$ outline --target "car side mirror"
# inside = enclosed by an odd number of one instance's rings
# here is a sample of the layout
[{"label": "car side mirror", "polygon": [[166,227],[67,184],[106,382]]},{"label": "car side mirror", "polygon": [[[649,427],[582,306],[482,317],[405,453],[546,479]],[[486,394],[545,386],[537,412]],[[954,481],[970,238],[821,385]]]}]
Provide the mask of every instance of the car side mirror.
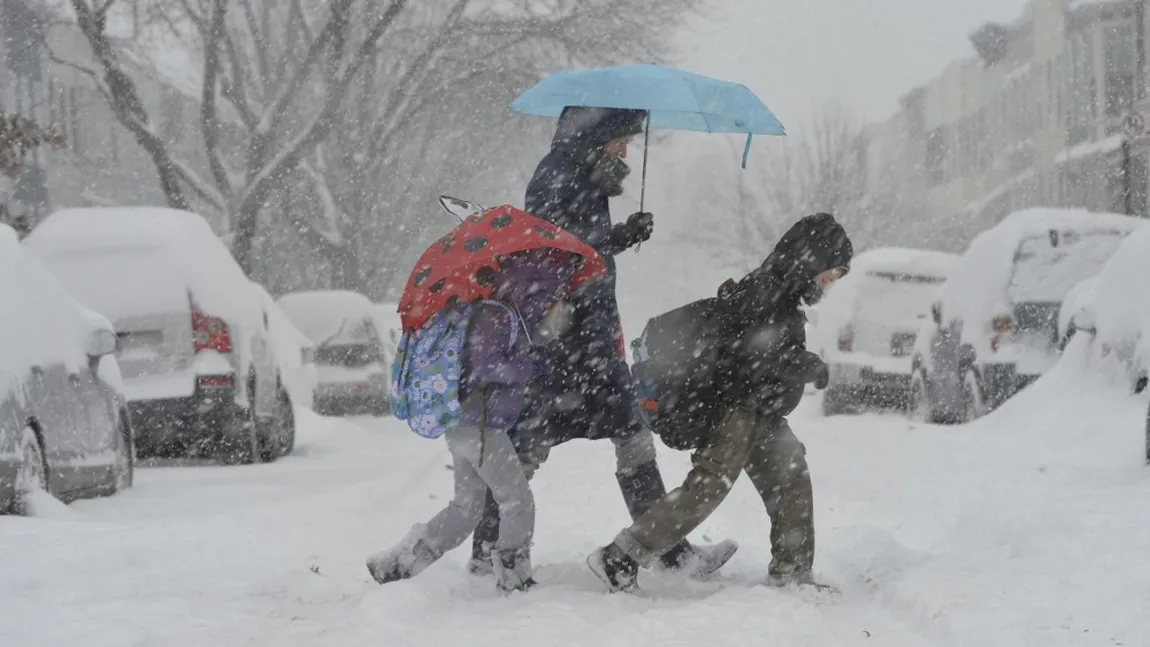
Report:
[{"label": "car side mirror", "polygon": [[113,353],[117,350],[118,339],[117,335],[112,330],[104,329],[97,329],[90,332],[87,342],[86,352],[89,357],[94,358],[99,358]]},{"label": "car side mirror", "polygon": [[931,317],[933,322],[938,325],[942,325],[942,319],[941,306],[938,302],[931,304]]}]

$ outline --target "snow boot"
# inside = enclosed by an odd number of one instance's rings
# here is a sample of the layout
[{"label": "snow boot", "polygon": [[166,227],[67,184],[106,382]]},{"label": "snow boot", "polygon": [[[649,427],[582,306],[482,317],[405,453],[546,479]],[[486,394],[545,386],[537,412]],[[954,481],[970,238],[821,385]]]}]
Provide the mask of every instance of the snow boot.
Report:
[{"label": "snow boot", "polygon": [[717,544],[697,546],[684,542],[672,548],[668,553],[664,554],[658,563],[657,568],[685,574],[695,579],[705,579],[714,575],[723,566],[728,562],[738,549],[738,543],[732,540],[725,540]]},{"label": "snow boot", "polygon": [[494,570],[492,555],[493,547],[497,540],[500,521],[499,507],[490,489],[487,489],[484,508],[481,519],[473,532],[472,553],[467,565],[468,572],[474,575],[483,576],[492,574]]},{"label": "snow boot", "polygon": [[493,560],[497,577],[497,588],[504,592],[525,591],[536,585],[531,564],[529,548],[503,551],[496,554],[497,558]]},{"label": "snow boot", "polygon": [[[738,547],[734,541],[726,540],[717,545],[696,547],[684,540],[660,557],[659,564],[663,569],[685,573],[692,577],[708,577],[718,571],[733,555]],[[616,473],[616,477],[626,505],[633,520],[638,519],[659,499],[666,494],[666,489],[657,465],[653,460],[631,470]]]},{"label": "snow boot", "polygon": [[423,525],[418,525],[396,546],[370,556],[366,562],[367,569],[377,583],[384,584],[413,577],[419,574],[442,556],[429,547],[422,539],[424,529]]},{"label": "snow boot", "polygon": [[612,543],[602,548],[598,549],[589,555],[586,561],[591,571],[610,588],[611,592],[628,591],[636,589],[639,564],[622,550],[617,544]]}]

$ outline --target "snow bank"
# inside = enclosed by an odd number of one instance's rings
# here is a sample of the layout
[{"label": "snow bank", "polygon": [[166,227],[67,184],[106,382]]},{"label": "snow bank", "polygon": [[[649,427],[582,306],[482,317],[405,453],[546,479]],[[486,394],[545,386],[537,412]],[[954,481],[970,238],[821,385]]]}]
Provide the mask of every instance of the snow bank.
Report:
[{"label": "snow bank", "polygon": [[1060,301],[1078,281],[1097,272],[1106,259],[1089,256],[1090,267],[1064,263],[1065,273],[1040,273],[1034,278],[1048,280],[1048,284],[1021,286],[1013,280],[1016,255],[1025,240],[1044,240],[1052,229],[1064,236],[1091,233],[1112,233],[1122,237],[1144,225],[1144,220],[1109,213],[1094,213],[1079,209],[1058,209],[1036,208],[1012,213],[996,226],[977,235],[962,256],[941,291],[942,313],[946,321],[964,321],[962,332],[964,341],[978,345],[988,343],[991,321],[996,315],[1012,315],[1014,302],[1010,290],[1026,289]]},{"label": "snow bank", "polygon": [[31,367],[37,365],[63,364],[74,372],[87,365],[87,343],[92,330],[92,321],[76,301],[38,260],[22,247],[15,232],[7,225],[0,225],[0,302],[4,307],[4,314],[0,322],[0,394],[8,394],[27,376]]},{"label": "snow bank", "polygon": [[[297,292],[281,296],[277,302],[296,327],[315,343],[320,344],[327,342],[338,335],[343,339],[355,331],[357,320],[368,320],[374,323],[377,318],[377,308],[366,296],[352,291],[340,290],[318,290]],[[366,339],[348,339],[348,341],[366,341]]]}]

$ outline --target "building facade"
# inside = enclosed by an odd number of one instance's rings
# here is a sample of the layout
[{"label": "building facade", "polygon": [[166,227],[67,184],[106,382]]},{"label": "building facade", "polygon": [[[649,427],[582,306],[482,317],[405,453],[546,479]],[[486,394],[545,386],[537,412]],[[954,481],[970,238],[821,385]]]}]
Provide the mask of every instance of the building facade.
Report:
[{"label": "building facade", "polygon": [[[1150,108],[1145,91],[1150,73],[1145,63],[1146,0],[1031,0],[1022,15],[1010,24],[986,24],[970,36],[978,56],[952,63],[937,78],[904,96],[895,115],[885,123],[899,123],[897,134],[890,127],[868,130],[869,137],[888,139],[879,148],[902,148],[906,162],[899,171],[907,183],[900,191],[919,213],[912,215],[930,222],[932,238],[915,237],[914,243],[949,249],[961,249],[971,237],[1013,211],[1034,206],[1079,207],[1147,216],[1149,145],[1142,139],[1124,145],[1120,132],[1124,116]],[[871,191],[884,191],[893,168],[871,175]]]}]

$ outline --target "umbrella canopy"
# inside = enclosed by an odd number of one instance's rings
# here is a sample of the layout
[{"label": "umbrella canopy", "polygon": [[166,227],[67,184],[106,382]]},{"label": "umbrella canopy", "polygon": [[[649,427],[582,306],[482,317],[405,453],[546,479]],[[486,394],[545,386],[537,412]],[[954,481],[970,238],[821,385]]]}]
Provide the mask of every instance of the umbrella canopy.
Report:
[{"label": "umbrella canopy", "polygon": [[505,205],[468,216],[456,227],[431,245],[418,260],[406,284],[398,308],[404,331],[418,330],[430,317],[443,308],[490,297],[502,259],[514,253],[543,248],[550,248],[578,255],[581,259],[570,289],[575,290],[590,281],[606,276],[605,262],[594,250],[571,233],[510,205]]},{"label": "umbrella canopy", "polygon": [[656,64],[560,71],[548,76],[514,100],[510,107],[519,113],[558,118],[565,106],[642,109],[648,111],[648,127],[714,133],[746,133],[748,151],[752,134],[786,135],[784,126],[763,102],[746,86]]},{"label": "umbrella canopy", "polygon": [[785,127],[756,95],[743,85],[717,79],[656,64],[563,71],[551,74],[514,100],[510,107],[520,113],[557,118],[566,106],[643,109],[650,113],[649,127],[713,133],[732,133],[785,135]]}]

